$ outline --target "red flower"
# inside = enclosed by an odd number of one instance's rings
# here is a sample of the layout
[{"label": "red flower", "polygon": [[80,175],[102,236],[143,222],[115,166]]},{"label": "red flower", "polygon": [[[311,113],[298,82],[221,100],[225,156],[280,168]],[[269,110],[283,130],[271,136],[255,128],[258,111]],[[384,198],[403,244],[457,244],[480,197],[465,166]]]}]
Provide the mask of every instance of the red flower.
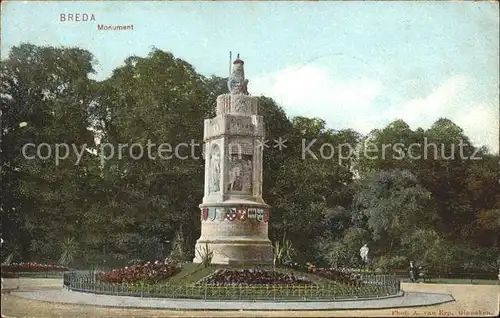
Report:
[{"label": "red flower", "polygon": [[145,282],[153,282],[167,279],[175,274],[180,270],[179,266],[172,264],[165,264],[159,263],[151,264],[149,262],[143,265],[136,265],[129,267],[121,268],[102,273],[98,277],[98,279],[104,282],[115,283],[128,283],[144,281]]},{"label": "red flower", "polygon": [[54,265],[39,264],[31,262],[29,263],[12,263],[8,265],[2,265],[0,270],[7,272],[62,272],[70,270],[67,267]]}]

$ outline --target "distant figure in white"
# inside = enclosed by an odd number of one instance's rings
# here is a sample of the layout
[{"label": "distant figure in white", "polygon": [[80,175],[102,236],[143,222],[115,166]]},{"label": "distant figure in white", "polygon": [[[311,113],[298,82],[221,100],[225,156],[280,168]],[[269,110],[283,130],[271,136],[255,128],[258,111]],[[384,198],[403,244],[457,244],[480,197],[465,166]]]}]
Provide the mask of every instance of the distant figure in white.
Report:
[{"label": "distant figure in white", "polygon": [[360,249],[360,255],[362,259],[365,264],[368,262],[368,257],[369,249],[367,245],[368,244],[364,244]]}]

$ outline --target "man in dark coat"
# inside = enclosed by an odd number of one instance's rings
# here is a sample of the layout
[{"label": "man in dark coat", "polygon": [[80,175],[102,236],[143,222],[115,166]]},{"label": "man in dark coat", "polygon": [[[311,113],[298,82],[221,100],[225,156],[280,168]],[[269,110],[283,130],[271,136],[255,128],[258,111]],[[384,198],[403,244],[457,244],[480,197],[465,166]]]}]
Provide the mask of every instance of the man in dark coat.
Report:
[{"label": "man in dark coat", "polygon": [[408,272],[411,282],[416,282],[418,279],[418,270],[416,266],[414,266],[413,261],[410,261],[410,265],[408,269]]}]

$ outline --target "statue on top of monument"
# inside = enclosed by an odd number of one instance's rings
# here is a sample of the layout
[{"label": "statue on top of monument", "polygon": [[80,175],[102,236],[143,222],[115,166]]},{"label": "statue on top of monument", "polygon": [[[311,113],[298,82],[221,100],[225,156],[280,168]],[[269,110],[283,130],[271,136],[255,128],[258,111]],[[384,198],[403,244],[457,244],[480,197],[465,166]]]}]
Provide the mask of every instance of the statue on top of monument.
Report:
[{"label": "statue on top of monument", "polygon": [[240,59],[238,54],[236,59],[233,63],[232,73],[228,80],[228,89],[231,94],[240,94],[249,95],[247,88],[248,82],[244,75],[244,62]]}]

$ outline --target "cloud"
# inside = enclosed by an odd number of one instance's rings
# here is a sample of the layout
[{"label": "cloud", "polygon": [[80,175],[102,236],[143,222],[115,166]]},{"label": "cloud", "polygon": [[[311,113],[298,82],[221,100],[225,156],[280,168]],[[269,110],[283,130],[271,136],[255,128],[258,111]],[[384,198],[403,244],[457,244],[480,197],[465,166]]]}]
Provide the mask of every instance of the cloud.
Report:
[{"label": "cloud", "polygon": [[[334,74],[324,67],[309,65],[302,67],[290,67],[271,74],[260,76],[251,80],[249,90],[255,95],[264,95],[272,98],[282,106],[290,116],[320,117],[325,120],[330,128],[338,129],[351,128],[365,134],[375,128],[380,128],[397,119],[401,119],[408,123],[413,130],[419,127],[427,129],[440,117],[448,118],[460,126],[475,145],[486,145],[494,152],[498,153],[499,127],[498,120],[499,116],[498,101],[489,103],[474,101],[474,94],[470,93],[473,82],[465,75],[454,76],[447,79],[426,96],[409,99],[404,96],[396,96],[398,90],[391,90],[379,80],[363,79],[347,80]],[[401,104],[386,105],[383,109],[376,104],[378,97],[387,100],[403,100]]]},{"label": "cloud", "polygon": [[447,117],[450,113],[454,113],[460,106],[460,93],[467,88],[467,77],[463,76],[457,76],[451,78],[446,81],[427,96],[423,98],[418,98],[412,99],[404,103],[402,107],[395,107],[389,111],[387,115],[390,117],[395,117],[403,119],[411,126],[419,125],[422,126],[429,126],[440,117]]},{"label": "cloud", "polygon": [[336,79],[324,68],[313,66],[306,66],[298,68],[292,67],[270,74],[258,77],[251,81],[250,90],[255,95],[263,95],[271,97],[284,107],[289,115],[296,116],[321,117],[333,128],[358,127],[365,125],[368,118],[362,116],[362,120],[358,122],[360,118],[359,113],[363,114],[370,109],[373,101],[384,90],[381,82],[369,79],[346,80]]},{"label": "cloud", "polygon": [[477,104],[469,108],[464,108],[459,112],[453,115],[450,119],[462,128],[469,137],[474,145],[486,145],[494,153],[499,153],[499,106],[492,103],[490,104]]},{"label": "cloud", "polygon": [[438,119],[442,117],[449,119],[462,128],[473,144],[479,146],[487,145],[491,151],[498,153],[499,147],[498,143],[499,137],[499,112],[498,103],[480,103],[471,99],[469,93],[473,88],[474,83],[469,77],[462,75],[451,77],[439,86],[427,96],[423,98],[412,99],[404,103],[402,107],[394,107],[386,114],[387,118],[398,118],[402,119],[414,129],[418,127],[428,128]]}]

